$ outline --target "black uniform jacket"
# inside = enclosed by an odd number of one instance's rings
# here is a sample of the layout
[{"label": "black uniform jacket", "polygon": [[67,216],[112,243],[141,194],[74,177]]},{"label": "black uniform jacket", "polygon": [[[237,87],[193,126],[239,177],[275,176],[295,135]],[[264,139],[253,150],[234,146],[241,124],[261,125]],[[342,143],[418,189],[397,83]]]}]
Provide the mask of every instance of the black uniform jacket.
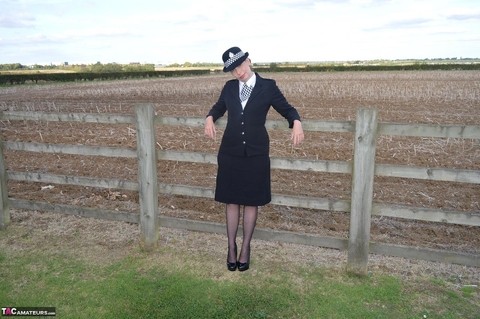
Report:
[{"label": "black uniform jacket", "polygon": [[300,120],[300,117],[296,109],[290,105],[276,84],[275,80],[269,79],[265,79],[256,74],[256,82],[248,101],[243,110],[239,96],[239,84],[237,79],[227,81],[224,86],[218,100],[212,107],[207,116],[213,116],[214,122],[228,111],[227,125],[218,152],[234,156],[248,156],[269,155],[269,137],[265,125],[267,114],[271,106],[289,122],[289,128],[292,128],[294,120]]}]

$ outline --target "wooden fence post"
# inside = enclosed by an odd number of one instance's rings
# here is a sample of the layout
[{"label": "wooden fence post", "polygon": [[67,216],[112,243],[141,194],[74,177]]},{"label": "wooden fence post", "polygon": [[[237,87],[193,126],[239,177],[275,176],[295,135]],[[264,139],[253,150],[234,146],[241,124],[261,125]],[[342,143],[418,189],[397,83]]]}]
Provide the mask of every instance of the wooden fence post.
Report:
[{"label": "wooden fence post", "polygon": [[136,106],[136,120],[137,142],[139,194],[140,210],[140,228],[144,249],[149,250],[153,249],[157,245],[158,239],[159,220],[157,166],[155,132],[154,118],[155,117],[153,104],[140,104]]},{"label": "wooden fence post", "polygon": [[8,195],[7,182],[7,178],[4,158],[3,147],[3,142],[4,141],[0,140],[0,230],[5,229],[10,223],[10,215]]},{"label": "wooden fence post", "polygon": [[354,159],[352,177],[352,193],[350,225],[348,249],[347,271],[361,275],[367,275],[367,269],[369,249],[371,216],[373,195],[373,187],[375,163],[375,157],[377,126],[377,110],[373,109],[359,109],[357,113],[354,146]]}]

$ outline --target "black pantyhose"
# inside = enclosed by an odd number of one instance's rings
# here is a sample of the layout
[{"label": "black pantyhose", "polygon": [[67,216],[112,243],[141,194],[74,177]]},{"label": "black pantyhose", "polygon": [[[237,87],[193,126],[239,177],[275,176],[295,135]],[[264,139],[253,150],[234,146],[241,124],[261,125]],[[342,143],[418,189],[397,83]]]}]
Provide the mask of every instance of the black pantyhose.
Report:
[{"label": "black pantyhose", "polygon": [[233,263],[237,262],[236,249],[236,239],[238,228],[240,217],[240,206],[233,204],[226,204],[226,224],[227,228],[228,246],[228,259],[227,257],[228,262]]},{"label": "black pantyhose", "polygon": [[253,236],[254,230],[255,229],[258,212],[258,206],[245,206],[243,216],[243,238],[242,247],[239,258],[239,263],[245,263],[250,261],[250,243]]},{"label": "black pantyhose", "polygon": [[[242,263],[249,262],[250,256],[250,243],[255,229],[258,212],[258,206],[244,206],[243,215],[243,238],[241,252],[238,261]],[[228,243],[228,253],[229,251],[228,260],[230,262],[235,262],[237,257],[236,254],[236,240],[238,228],[240,221],[240,205],[234,204],[226,204],[226,219]]]}]

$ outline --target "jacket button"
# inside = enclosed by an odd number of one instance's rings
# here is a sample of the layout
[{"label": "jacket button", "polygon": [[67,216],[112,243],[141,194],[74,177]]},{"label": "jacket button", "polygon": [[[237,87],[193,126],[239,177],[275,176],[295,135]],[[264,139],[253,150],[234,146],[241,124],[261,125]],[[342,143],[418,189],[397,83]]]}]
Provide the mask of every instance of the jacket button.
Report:
[{"label": "jacket button", "polygon": [[243,141],[243,144],[246,144],[246,141]]}]

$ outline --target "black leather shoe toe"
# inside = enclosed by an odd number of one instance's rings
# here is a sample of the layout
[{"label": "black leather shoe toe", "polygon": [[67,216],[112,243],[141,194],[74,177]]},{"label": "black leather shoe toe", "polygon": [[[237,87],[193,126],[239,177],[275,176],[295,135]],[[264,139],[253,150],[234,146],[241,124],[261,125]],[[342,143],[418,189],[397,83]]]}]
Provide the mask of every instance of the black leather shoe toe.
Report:
[{"label": "black leather shoe toe", "polygon": [[235,271],[237,268],[237,264],[236,262],[232,263],[231,262],[227,262],[227,267],[229,271]]},{"label": "black leather shoe toe", "polygon": [[249,262],[244,263],[238,262],[237,265],[238,270],[241,271],[245,271],[249,269]]}]

